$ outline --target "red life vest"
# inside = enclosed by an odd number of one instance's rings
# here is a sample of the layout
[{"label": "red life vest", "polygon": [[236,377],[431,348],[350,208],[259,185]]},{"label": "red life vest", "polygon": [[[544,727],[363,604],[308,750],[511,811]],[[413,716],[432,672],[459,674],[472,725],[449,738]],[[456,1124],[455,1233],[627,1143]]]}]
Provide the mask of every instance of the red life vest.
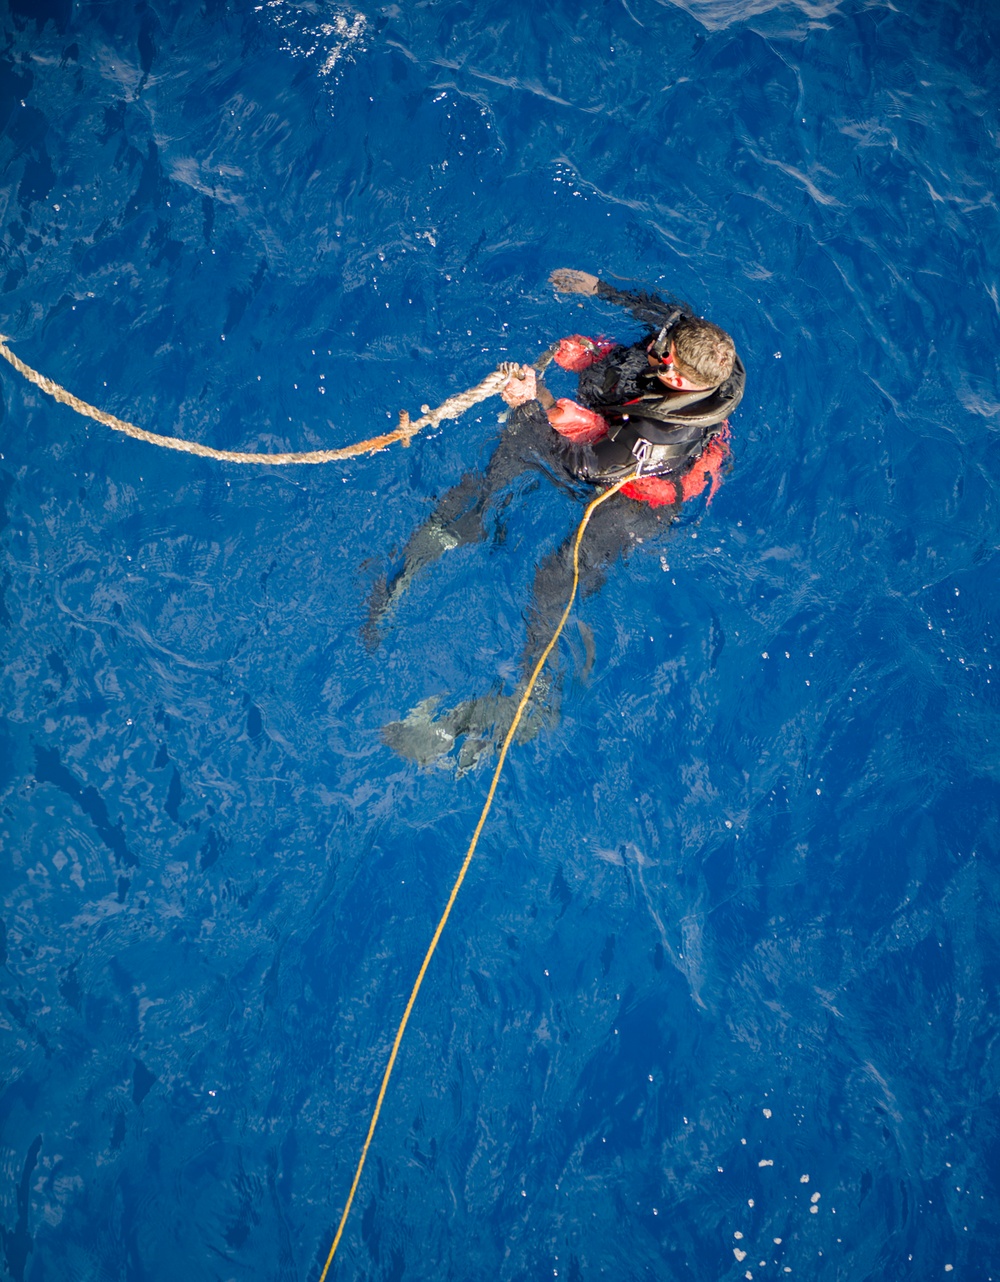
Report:
[{"label": "red life vest", "polygon": [[621,493],[633,499],[648,503],[651,507],[671,506],[688,501],[704,492],[706,485],[710,486],[706,504],[710,504],[721,482],[721,470],[731,453],[728,443],[730,433],[727,425],[725,430],[710,441],[690,469],[675,480],[665,476],[642,476],[622,487]]}]

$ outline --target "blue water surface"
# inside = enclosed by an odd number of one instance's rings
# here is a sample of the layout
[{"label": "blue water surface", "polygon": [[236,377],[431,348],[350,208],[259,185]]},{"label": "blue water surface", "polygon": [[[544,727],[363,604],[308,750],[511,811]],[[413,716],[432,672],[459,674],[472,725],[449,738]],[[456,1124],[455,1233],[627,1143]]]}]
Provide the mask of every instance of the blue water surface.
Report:
[{"label": "blue water surface", "polygon": [[[511,754],[479,851],[418,1002],[332,1276],[356,1279],[993,1279],[1000,1268],[1000,901],[997,598],[1000,539],[1000,53],[994,0],[552,0],[438,0],[384,5],[320,0],[7,0],[0,26],[1,328],[23,360],[90,402],[151,430],[233,450],[318,449],[366,438],[575,330],[636,338],[638,324],[606,303],[553,294],[547,273],[569,266],[679,294],[732,332],[749,371],[748,393],[733,422],[733,467],[715,501],[611,569],[604,590],[581,601],[559,650],[545,727]],[[581,497],[530,471],[496,498],[484,543],[455,550],[419,576],[369,648],[367,598],[441,493],[488,458],[501,429],[497,399],[401,448],[329,467],[246,468],[153,449],[60,406],[2,365],[0,837],[3,849],[0,1251],[10,1280],[317,1279],[344,1203],[397,1021],[484,801],[494,757],[421,769],[388,750],[380,728],[433,697],[442,706],[515,687],[536,566],[579,522]]]}]

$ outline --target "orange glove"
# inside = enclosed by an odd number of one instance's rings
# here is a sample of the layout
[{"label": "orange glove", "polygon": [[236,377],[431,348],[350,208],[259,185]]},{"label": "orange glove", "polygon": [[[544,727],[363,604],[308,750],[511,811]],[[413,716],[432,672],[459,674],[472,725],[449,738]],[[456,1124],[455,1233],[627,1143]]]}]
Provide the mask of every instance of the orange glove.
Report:
[{"label": "orange glove", "polygon": [[564,369],[571,372],[582,372],[606,356],[616,345],[613,341],[603,337],[591,339],[581,335],[572,335],[561,340],[553,359]]},{"label": "orange glove", "polygon": [[601,415],[567,398],[560,398],[547,412],[550,425],[561,435],[577,444],[592,444],[607,434],[607,423]]}]

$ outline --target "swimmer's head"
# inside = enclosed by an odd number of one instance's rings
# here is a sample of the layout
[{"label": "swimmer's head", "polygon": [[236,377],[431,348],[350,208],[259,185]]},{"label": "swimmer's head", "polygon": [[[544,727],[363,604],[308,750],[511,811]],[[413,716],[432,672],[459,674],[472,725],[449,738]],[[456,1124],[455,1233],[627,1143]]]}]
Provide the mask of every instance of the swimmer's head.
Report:
[{"label": "swimmer's head", "polygon": [[650,359],[661,381],[676,390],[705,390],[719,386],[732,374],[735,362],[735,349],[732,338],[721,328],[702,318],[694,317],[681,317],[669,333],[670,341],[669,351],[658,357],[650,350]]}]

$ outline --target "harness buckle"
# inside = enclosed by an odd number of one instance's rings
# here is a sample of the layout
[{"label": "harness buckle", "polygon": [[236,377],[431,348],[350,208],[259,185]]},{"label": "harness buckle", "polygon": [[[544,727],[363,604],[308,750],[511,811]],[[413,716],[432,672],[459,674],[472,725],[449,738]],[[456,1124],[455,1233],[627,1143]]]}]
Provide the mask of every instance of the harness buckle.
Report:
[{"label": "harness buckle", "polygon": [[647,463],[649,462],[653,452],[653,447],[652,443],[639,436],[634,443],[631,451],[637,462],[637,467],[636,476],[638,477],[643,475]]}]

